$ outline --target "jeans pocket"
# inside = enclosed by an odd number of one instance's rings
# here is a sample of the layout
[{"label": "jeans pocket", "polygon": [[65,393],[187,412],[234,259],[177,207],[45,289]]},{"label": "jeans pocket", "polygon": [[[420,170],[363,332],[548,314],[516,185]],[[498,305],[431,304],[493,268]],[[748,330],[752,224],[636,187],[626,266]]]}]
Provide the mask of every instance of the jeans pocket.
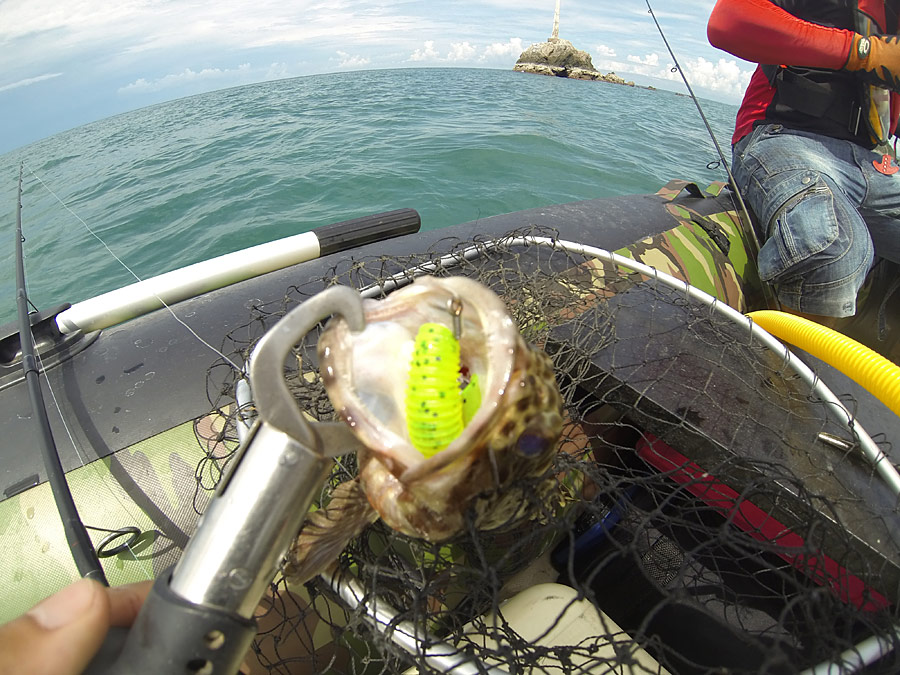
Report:
[{"label": "jeans pocket", "polygon": [[752,176],[760,169],[761,165],[757,158],[751,153],[747,152],[765,129],[764,127],[756,127],[752,132],[742,138],[732,147],[732,172],[739,191],[746,193]]},{"label": "jeans pocket", "polygon": [[834,196],[831,188],[823,178],[813,171],[791,172],[789,176],[781,175],[778,186],[769,193],[764,210],[769,229],[769,237],[760,250],[758,265],[761,279],[768,282],[795,276],[808,268],[814,257],[825,250],[838,239],[840,231]]}]

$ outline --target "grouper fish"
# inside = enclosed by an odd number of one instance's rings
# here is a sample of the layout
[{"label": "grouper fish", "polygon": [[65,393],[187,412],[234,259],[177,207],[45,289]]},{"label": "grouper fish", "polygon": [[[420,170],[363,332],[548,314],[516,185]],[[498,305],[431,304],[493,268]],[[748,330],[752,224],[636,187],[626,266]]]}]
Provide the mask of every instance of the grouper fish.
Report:
[{"label": "grouper fish", "polygon": [[549,356],[525,343],[502,300],[484,285],[464,277],[423,277],[381,300],[364,300],[366,328],[355,335],[340,316],[331,320],[318,341],[320,375],[337,416],[348,424],[363,446],[358,453],[358,476],[335,487],[328,505],[311,513],[290,550],[284,571],[287,580],[299,584],[329,569],[348,542],[378,518],[401,534],[438,543],[454,537],[464,529],[466,512],[474,506],[475,526],[488,531],[522,517],[535,487],[522,488],[521,478],[547,476],[542,483],[549,491],[556,480],[549,472],[563,427],[562,402]]}]

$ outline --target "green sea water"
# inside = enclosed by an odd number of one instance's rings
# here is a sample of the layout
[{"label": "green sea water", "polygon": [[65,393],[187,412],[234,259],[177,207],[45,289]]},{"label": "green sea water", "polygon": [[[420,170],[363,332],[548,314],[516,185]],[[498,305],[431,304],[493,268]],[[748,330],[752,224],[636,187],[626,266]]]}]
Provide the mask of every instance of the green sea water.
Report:
[{"label": "green sea water", "polygon": [[[427,230],[501,213],[595,197],[654,192],[671,178],[684,178],[704,184],[724,178],[723,169],[707,167],[717,156],[692,99],[664,91],[495,70],[457,69],[408,69],[332,74],[261,83],[168,102],[79,127],[0,156],[0,209],[6,240],[0,242],[0,324],[15,318],[14,241],[16,186],[20,163],[24,162],[23,224],[29,297],[40,308],[84,299],[135,281],[113,256],[112,252],[143,278],[225,253],[337,221],[403,207],[417,208]],[[723,148],[728,149],[736,107],[703,100],[703,108]]]}]

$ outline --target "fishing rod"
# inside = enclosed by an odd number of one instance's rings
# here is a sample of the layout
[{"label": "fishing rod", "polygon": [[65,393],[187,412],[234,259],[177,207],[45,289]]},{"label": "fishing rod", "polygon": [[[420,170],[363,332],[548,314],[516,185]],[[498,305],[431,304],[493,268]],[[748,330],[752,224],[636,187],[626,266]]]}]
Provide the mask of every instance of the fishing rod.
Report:
[{"label": "fishing rod", "polygon": [[28,309],[28,300],[25,279],[22,226],[22,184],[24,164],[21,164],[19,173],[16,218],[16,254],[17,306],[23,371],[38,432],[40,449],[48,480],[63,526],[67,542],[79,573],[83,577],[91,578],[107,586],[108,582],[85,526],[81,520],[64,472],[50,426],[39,378],[40,373],[35,355],[35,346]]},{"label": "fishing rod", "polygon": [[[758,254],[761,247],[761,243],[754,227],[752,218],[737,184],[725,155],[705,114],[699,101],[692,88],[685,72],[672,49],[649,1],[645,0],[648,10],[667,49],[675,65],[674,69],[678,71],[681,77],[714,145],[720,161],[726,172],[729,183],[737,203],[739,217],[748,225],[742,229],[748,233],[755,248],[754,255]],[[768,307],[780,308],[781,306],[772,288],[767,284],[762,284],[762,292]]]},{"label": "fishing rod", "polygon": [[689,82],[685,72],[673,51],[649,1],[645,0],[648,10],[675,65],[674,70],[678,71],[689,93],[708,132],[728,176],[729,182],[738,198],[742,212],[747,215],[747,210],[735,181],[727,160],[711,126]]}]

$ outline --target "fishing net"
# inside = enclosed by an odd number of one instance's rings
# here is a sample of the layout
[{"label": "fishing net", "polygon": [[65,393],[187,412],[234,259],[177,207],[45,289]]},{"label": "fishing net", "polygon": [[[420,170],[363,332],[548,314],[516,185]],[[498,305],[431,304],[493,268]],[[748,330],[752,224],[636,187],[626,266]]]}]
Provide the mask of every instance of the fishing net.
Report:
[{"label": "fishing net", "polygon": [[[332,284],[349,285],[378,298],[420,274],[472,276],[502,297],[526,340],[550,354],[567,413],[560,448],[549,473],[558,485],[550,499],[524,485],[525,511],[498,529],[478,531],[469,513],[464,533],[436,545],[399,534],[378,521],[353,540],[341,555],[338,574],[296,587],[277,576],[257,614],[261,629],[249,660],[255,673],[320,673],[479,672],[542,673],[792,673],[820,665],[869,661],[868,672],[898,673],[896,600],[900,583],[900,526],[896,498],[815,389],[738,324],[685,292],[612,262],[527,239],[554,233],[531,230],[481,242],[443,240],[421,255],[344,260],[324,277],[292,285],[278,301],[253,305],[246,324],[230,332],[222,351],[245,361],[257,340],[290,309]],[[212,489],[237,445],[238,418],[248,412],[235,406],[236,378],[229,367],[212,367],[208,384],[219,424],[202,425],[208,455],[198,470],[198,496]],[[317,370],[315,331],[296,347],[297,359],[284,370],[300,409],[317,421],[335,418]],[[340,457],[316,504],[325,505],[334,486],[356,474],[355,456]],[[883,452],[891,452],[878,429],[870,429]],[[852,415],[857,403],[844,400]]]}]

